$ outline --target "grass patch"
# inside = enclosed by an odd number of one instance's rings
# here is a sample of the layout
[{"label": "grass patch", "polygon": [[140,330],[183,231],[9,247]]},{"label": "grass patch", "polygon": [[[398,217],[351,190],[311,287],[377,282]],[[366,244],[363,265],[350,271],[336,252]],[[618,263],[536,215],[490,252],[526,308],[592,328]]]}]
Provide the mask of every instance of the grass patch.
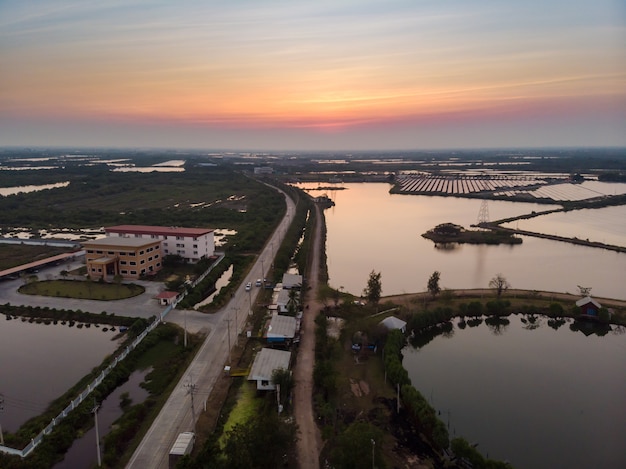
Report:
[{"label": "grass patch", "polygon": [[244,424],[249,421],[250,418],[257,414],[261,406],[261,400],[257,398],[253,383],[247,381],[243,382],[238,391],[237,401],[234,407],[230,413],[228,419],[224,425],[222,434],[219,439],[219,444],[222,449],[225,444],[225,437],[228,432],[238,424]]},{"label": "grass patch", "polygon": [[145,288],[136,284],[114,284],[86,281],[60,280],[52,280],[50,281],[35,281],[27,284],[20,287],[18,291],[24,294],[46,296],[107,301],[114,300],[125,299],[137,296],[145,292]]}]

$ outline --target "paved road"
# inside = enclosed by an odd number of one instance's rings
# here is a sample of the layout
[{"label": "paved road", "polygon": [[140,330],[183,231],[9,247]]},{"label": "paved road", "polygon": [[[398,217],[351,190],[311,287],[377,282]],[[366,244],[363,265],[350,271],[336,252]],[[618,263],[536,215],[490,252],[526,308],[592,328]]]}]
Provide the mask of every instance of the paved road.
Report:
[{"label": "paved road", "polygon": [[[175,311],[167,315],[166,320],[182,324],[186,321],[189,328],[204,329],[210,331],[201,348],[148,431],[126,467],[137,469],[164,469],[168,467],[168,453],[176,438],[180,432],[193,430],[195,422],[204,405],[204,397],[208,396],[228,360],[229,330],[232,345],[236,336],[236,331],[240,331],[245,323],[244,318],[250,311],[259,289],[253,286],[250,292],[245,291],[246,282],[254,283],[257,278],[262,278],[270,265],[289,225],[293,219],[295,208],[293,201],[287,197],[287,214],[268,242],[255,263],[229,303],[218,313],[201,317],[199,313]],[[189,390],[190,384],[195,388],[194,408],[192,413],[191,397]]]},{"label": "paved road", "polygon": [[302,323],[302,332],[296,365],[294,371],[295,384],[294,395],[294,414],[299,432],[299,437],[297,442],[298,460],[301,469],[319,468],[319,457],[321,446],[321,435],[314,416],[312,402],[313,380],[313,370],[315,359],[315,317],[322,307],[317,298],[319,278],[319,263],[322,246],[321,226],[323,221],[320,207],[316,205],[316,222],[313,245],[311,251],[310,267],[307,276],[307,289],[303,303],[305,307]]}]

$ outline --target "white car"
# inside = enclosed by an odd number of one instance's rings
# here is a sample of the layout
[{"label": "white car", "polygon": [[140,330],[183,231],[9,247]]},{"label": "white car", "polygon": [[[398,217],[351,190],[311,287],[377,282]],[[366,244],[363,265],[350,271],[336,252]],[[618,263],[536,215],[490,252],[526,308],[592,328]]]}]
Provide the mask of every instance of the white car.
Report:
[{"label": "white car", "polygon": [[246,291],[250,291],[251,290],[251,286],[252,286],[251,282],[248,282],[246,285],[245,289]]}]

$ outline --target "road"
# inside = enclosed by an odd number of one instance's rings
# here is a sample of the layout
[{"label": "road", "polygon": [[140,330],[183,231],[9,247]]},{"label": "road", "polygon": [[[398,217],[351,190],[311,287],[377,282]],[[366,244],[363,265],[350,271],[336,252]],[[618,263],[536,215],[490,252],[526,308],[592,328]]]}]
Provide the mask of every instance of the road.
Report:
[{"label": "road", "polygon": [[313,381],[313,371],[315,360],[315,315],[324,307],[317,299],[318,283],[319,285],[320,253],[322,248],[322,211],[316,204],[316,222],[313,245],[311,250],[310,267],[307,273],[307,288],[303,302],[305,306],[302,322],[302,334],[294,374],[295,381],[294,396],[294,414],[299,433],[297,448],[300,469],[319,468],[319,457],[321,446],[321,435],[314,416],[312,403]]},{"label": "road", "polygon": [[[187,313],[180,311],[174,311],[167,316],[166,320],[182,325],[188,320],[188,325],[197,330],[203,329],[210,331],[196,356],[175,388],[130,460],[126,467],[136,469],[164,469],[168,467],[168,454],[170,449],[180,432],[193,430],[195,422],[204,406],[204,401],[198,396],[208,396],[228,361],[229,355],[229,344],[234,344],[235,339],[245,324],[244,318],[250,311],[259,290],[254,285],[256,278],[263,278],[267,269],[271,264],[295,213],[295,203],[285,195],[287,206],[286,214],[279,226],[275,231],[231,300],[222,310],[215,314],[202,317],[197,313]],[[249,281],[253,286],[250,291],[245,291],[245,285]],[[194,389],[193,412],[190,389]]]}]

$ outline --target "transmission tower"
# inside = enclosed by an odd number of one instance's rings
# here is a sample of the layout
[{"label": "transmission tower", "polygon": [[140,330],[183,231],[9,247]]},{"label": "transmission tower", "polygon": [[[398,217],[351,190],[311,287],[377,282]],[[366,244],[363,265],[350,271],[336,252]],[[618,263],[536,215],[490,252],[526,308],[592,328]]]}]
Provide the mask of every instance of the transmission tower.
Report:
[{"label": "transmission tower", "polygon": [[482,201],[478,216],[477,223],[479,225],[482,223],[488,223],[490,220],[488,206],[488,202],[486,199]]}]

